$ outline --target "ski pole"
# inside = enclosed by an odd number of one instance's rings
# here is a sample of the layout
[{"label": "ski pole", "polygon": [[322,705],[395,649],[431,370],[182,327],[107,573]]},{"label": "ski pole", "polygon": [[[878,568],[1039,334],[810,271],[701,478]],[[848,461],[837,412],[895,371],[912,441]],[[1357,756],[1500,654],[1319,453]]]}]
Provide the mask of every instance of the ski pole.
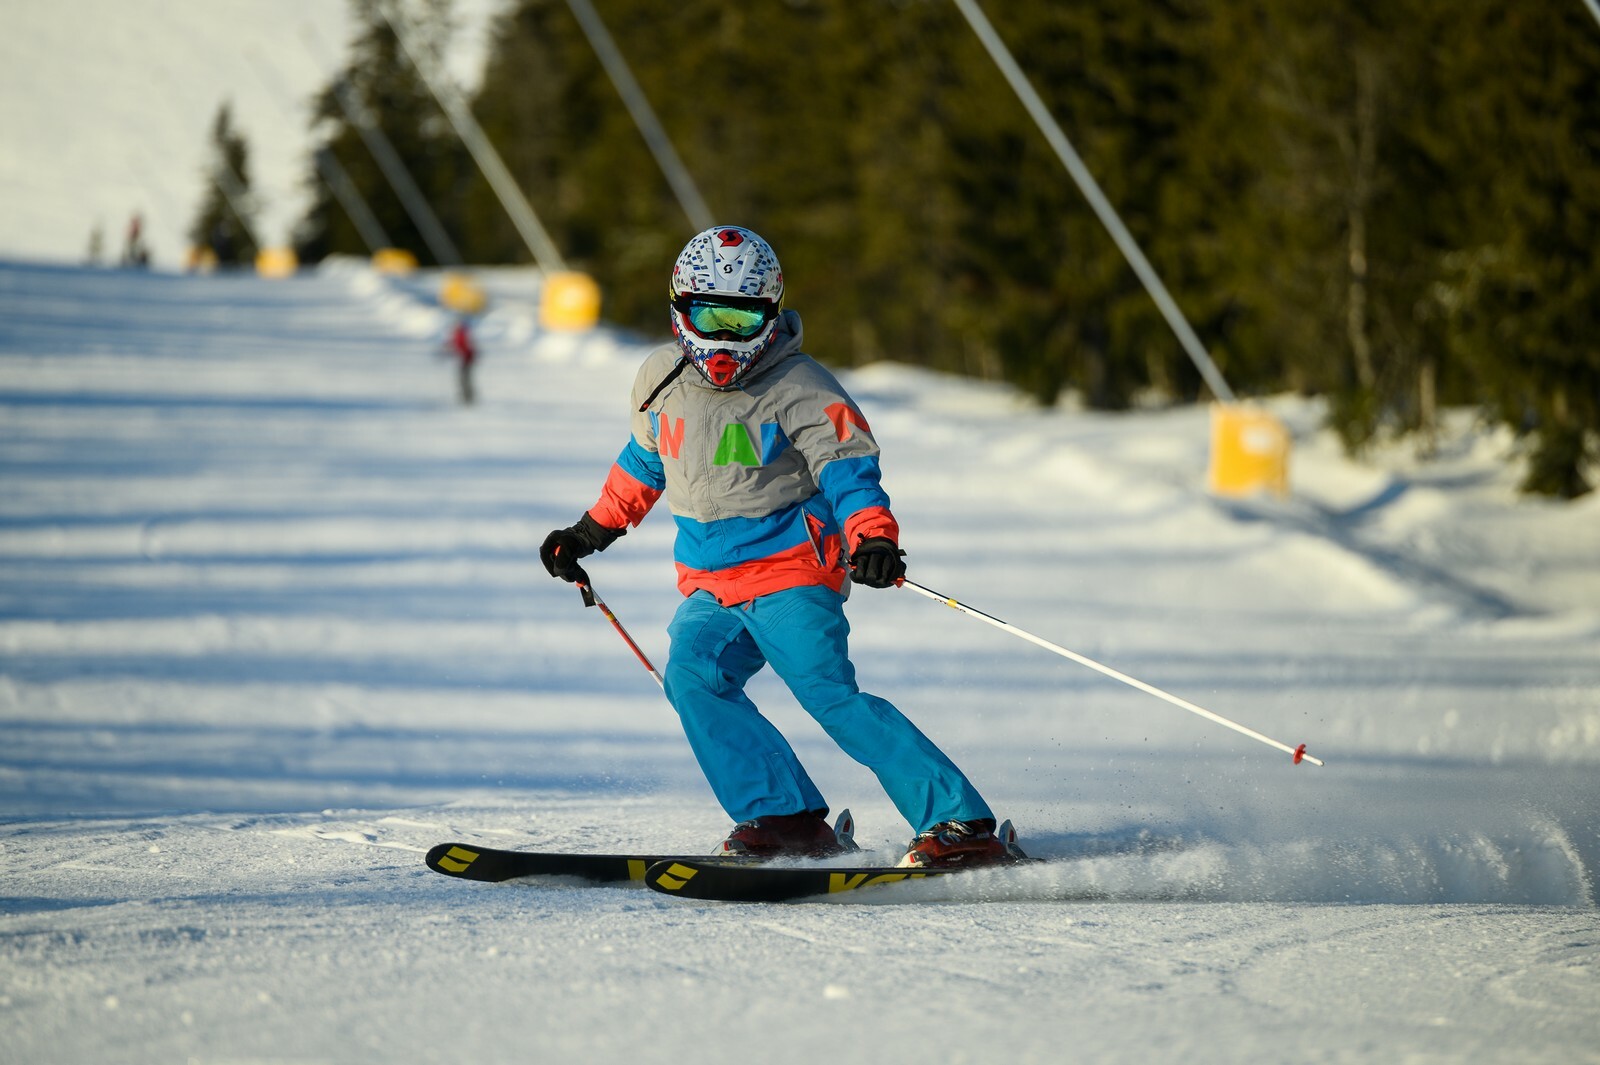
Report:
[{"label": "ski pole", "polygon": [[659,686],[664,689],[664,680],[643,651],[627,631],[616,616],[594,590],[592,582],[585,571],[577,567],[577,578],[574,582],[580,590],[585,606],[597,606]]},{"label": "ski pole", "polygon": [[1075,652],[1048,641],[952,598],[902,577],[899,584],[929,598],[940,602],[968,616],[978,619],[1040,647],[1092,669],[1112,678],[1293,756],[1294,765],[1304,761],[1323,767],[1324,762],[1306,753],[1306,744],[1292,747],[1238,723]]}]

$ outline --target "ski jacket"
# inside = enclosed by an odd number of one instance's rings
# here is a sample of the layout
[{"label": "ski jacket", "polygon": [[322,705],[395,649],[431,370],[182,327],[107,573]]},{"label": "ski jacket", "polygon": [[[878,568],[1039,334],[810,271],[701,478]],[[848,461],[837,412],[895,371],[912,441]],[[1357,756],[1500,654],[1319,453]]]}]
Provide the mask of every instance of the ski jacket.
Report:
[{"label": "ski jacket", "polygon": [[832,374],[801,350],[802,330],[799,314],[788,310],[781,316],[774,345],[735,387],[720,391],[690,368],[652,396],[677,366],[682,353],[674,342],[654,349],[641,366],[632,389],[632,433],[589,516],[603,527],[621,531],[639,524],[663,494],[677,526],[674,552],[680,590],[686,595],[704,589],[727,607],[790,587],[821,584],[847,595],[844,559],[863,538],[885,537],[898,542],[898,527],[880,483],[879,449],[860,410]]},{"label": "ski jacket", "polygon": [[458,322],[452,331],[449,343],[449,349],[462,364],[470,366],[475,361],[477,352],[468,327],[465,322]]}]

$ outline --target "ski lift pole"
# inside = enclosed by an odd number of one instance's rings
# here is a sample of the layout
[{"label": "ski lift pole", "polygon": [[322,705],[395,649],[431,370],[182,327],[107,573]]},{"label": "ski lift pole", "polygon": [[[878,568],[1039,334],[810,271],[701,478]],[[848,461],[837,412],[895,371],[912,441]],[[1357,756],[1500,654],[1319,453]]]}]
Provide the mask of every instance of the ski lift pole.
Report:
[{"label": "ski lift pole", "polygon": [[1296,765],[1304,761],[1322,767],[1324,762],[1306,753],[1306,744],[1292,747],[1229,719],[1082,655],[1048,641],[943,594],[903,578],[898,584],[928,598],[941,602],[963,614],[977,619],[1144,692],[1291,755]]},{"label": "ski lift pole", "polygon": [[[377,116],[345,73],[340,71],[332,84],[332,92],[349,124],[357,133],[402,207],[438,264],[444,268],[462,265],[462,257],[425,196],[379,123]],[[318,62],[326,66],[326,52],[321,38],[308,21],[300,26],[302,41]],[[383,243],[370,249],[375,252],[394,245],[385,237]]]},{"label": "ski lift pole", "polygon": [[585,571],[581,567],[577,569],[578,577],[574,582],[579,589],[586,607],[593,606],[598,607],[605,618],[614,628],[659,686],[664,689],[664,680],[643,651],[627,631],[616,616],[594,590],[592,582]]},{"label": "ski lift pole", "polygon": [[465,100],[446,72],[425,53],[391,0],[380,0],[375,8],[394,33],[400,49],[439,105],[446,118],[472,157],[519,233],[539,269],[545,273],[566,271],[567,267],[559,251],[495,148],[475,118]]}]

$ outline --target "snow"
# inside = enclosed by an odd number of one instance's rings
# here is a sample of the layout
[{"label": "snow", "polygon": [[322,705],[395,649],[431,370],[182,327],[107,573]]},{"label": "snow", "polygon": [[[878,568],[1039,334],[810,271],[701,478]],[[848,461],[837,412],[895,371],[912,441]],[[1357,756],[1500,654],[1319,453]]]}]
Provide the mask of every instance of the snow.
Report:
[{"label": "snow", "polygon": [[[879,437],[914,580],[1326,759],[1314,768],[905,591],[857,591],[850,605],[859,672],[954,754],[1035,854],[1063,861],[789,906],[706,905],[626,887],[465,883],[427,872],[421,854],[443,839],[517,848],[707,850],[727,829],[657,688],[602,619],[538,566],[537,542],[587,507],[624,438],[640,340],[608,331],[556,336],[535,327],[528,274],[494,273],[495,309],[480,325],[482,404],[457,408],[428,275],[402,285],[342,261],[283,282],[0,264],[0,947],[6,1061],[878,1060],[910,1054],[948,1061],[1594,1061],[1599,1008],[1600,499],[1558,505],[1516,497],[1515,442],[1453,414],[1431,463],[1397,447],[1352,464],[1320,429],[1314,402],[1270,400],[1297,437],[1290,499],[1221,500],[1203,491],[1208,412],[1187,408],[1120,415],[1035,410],[1008,390],[885,364],[844,375]],[[608,604],[658,660],[674,604],[669,524],[657,514],[589,567]],[[910,834],[877,788],[763,675],[752,687],[835,804],[853,808],[861,843],[887,856]]]},{"label": "snow", "polygon": [[[492,271],[478,408],[455,407],[432,275],[401,283],[341,261],[286,281],[76,269],[97,226],[113,259],[130,213],[142,210],[157,268],[176,269],[200,198],[209,122],[225,98],[251,145],[264,240],[283,241],[305,205],[306,101],[328,78],[351,23],[339,0],[63,0],[7,6],[0,73],[0,593],[0,1061],[310,1062],[592,1060],[805,1062],[930,1055],[946,1061],[1594,1061],[1599,1008],[1600,496],[1563,504],[1517,498],[1517,443],[1453,411],[1431,460],[1395,446],[1349,462],[1303,399],[1268,401],[1296,435],[1291,498],[1222,500],[1204,493],[1206,411],[1039,412],[1008,390],[883,364],[845,375],[879,437],[915,580],[1328,760],[1319,770],[904,591],[858,592],[850,606],[859,671],[950,751],[1047,864],[789,906],[705,906],[626,887],[461,883],[424,870],[422,852],[443,839],[521,848],[706,850],[727,830],[656,687],[602,620],[537,565],[537,542],[588,506],[623,439],[638,337],[538,330],[529,273]],[[910,834],[867,773],[838,753],[769,676],[751,686],[868,847],[889,856]],[[669,523],[655,516],[590,567],[609,604],[658,660],[673,607]],[[455,76],[474,81],[494,0],[461,0]]]},{"label": "snow", "polygon": [[[53,0],[49,3],[7,3],[0,40],[0,125],[6,149],[0,156],[0,254],[61,262],[85,261],[95,229],[102,235],[102,261],[118,261],[131,215],[142,213],[146,239],[157,267],[180,269],[191,245],[187,232],[205,194],[212,124],[219,105],[231,103],[235,128],[249,144],[260,240],[282,247],[309,205],[311,101],[342,63],[344,48],[354,29],[347,0],[206,0],[204,4],[137,0]],[[455,0],[459,29],[446,56],[454,76],[464,87],[477,84],[487,43],[486,27],[507,0]]]}]

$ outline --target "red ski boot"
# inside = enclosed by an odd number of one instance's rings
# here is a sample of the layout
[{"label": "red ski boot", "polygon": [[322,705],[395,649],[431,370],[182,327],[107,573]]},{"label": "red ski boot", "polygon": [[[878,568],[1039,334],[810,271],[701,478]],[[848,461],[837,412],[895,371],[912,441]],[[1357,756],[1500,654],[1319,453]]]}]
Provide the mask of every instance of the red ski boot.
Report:
[{"label": "red ski boot", "polygon": [[898,864],[902,867],[925,867],[936,868],[969,867],[1003,864],[1022,860],[1026,857],[1015,842],[1015,830],[1008,821],[997,830],[994,819],[978,819],[969,822],[953,821],[941,822],[918,834],[911,842],[905,855]]},{"label": "red ski boot", "polygon": [[719,846],[718,853],[768,859],[772,858],[825,857],[858,849],[852,841],[853,822],[848,811],[841,812],[837,828],[829,826],[824,818],[825,810],[820,813],[810,811],[791,815],[771,815],[739,823]]}]

